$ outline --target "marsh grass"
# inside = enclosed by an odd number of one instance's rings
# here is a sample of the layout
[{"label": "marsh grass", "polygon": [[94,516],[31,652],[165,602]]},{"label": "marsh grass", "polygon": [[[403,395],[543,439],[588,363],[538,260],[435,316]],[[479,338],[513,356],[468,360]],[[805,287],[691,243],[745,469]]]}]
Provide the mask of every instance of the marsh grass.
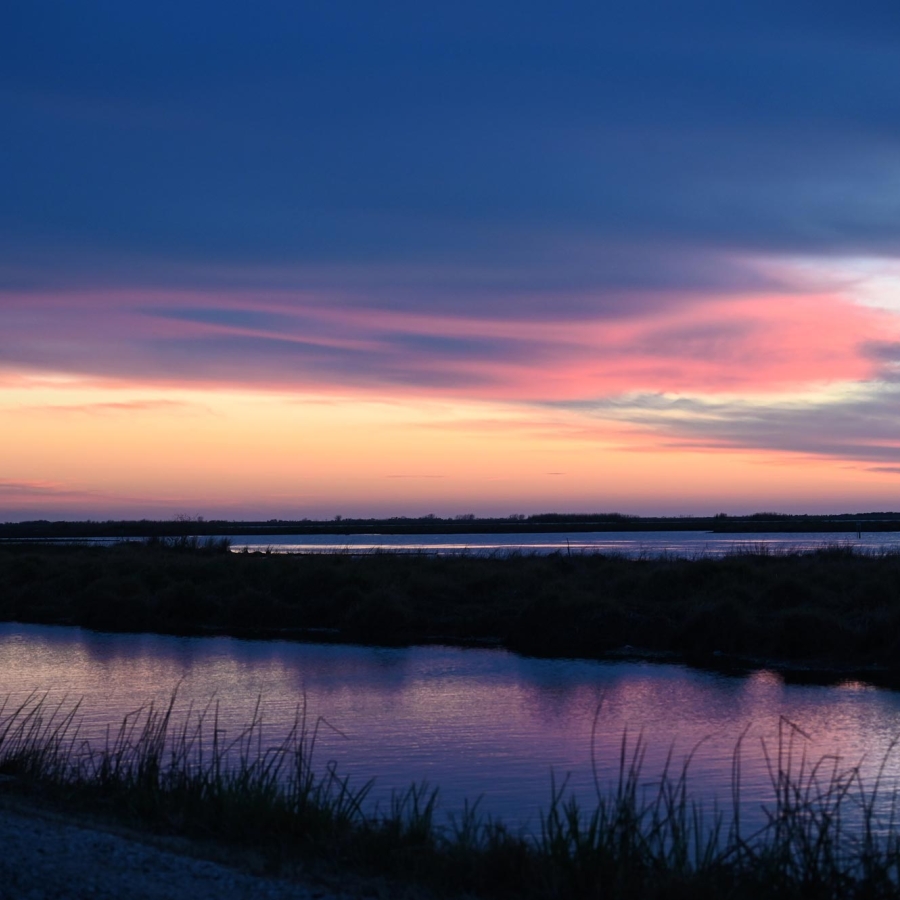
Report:
[{"label": "marsh grass", "polygon": [[677,766],[670,755],[661,775],[649,781],[644,773],[645,739],[623,735],[616,784],[606,789],[596,778],[596,802],[587,810],[566,792],[566,781],[551,780],[550,800],[536,834],[516,832],[479,812],[477,801],[449,819],[439,817],[438,790],[414,783],[382,809],[370,801],[371,781],[354,787],[328,763],[318,772],[313,761],[318,733],[329,724],[320,717],[311,723],[302,705],[286,738],[270,746],[259,704],[241,733],[226,739],[216,705],[177,713],[174,695],[166,707],[149,706],[128,714],[98,747],[79,737],[79,704],[51,703],[46,695],[33,694],[17,704],[8,699],[0,711],[0,768],[7,790],[23,791],[79,810],[114,816],[130,825],[215,841],[263,853],[274,871],[304,859],[329,860],[336,867],[415,881],[439,892],[495,897],[724,898],[889,898],[900,891],[900,837],[895,830],[896,792],[885,781],[893,745],[873,783],[864,785],[858,767],[843,767],[836,757],[808,761],[800,728],[782,719],[775,745],[766,749],[772,793],[764,805],[765,823],[750,834],[743,833],[740,817],[740,738],[733,753],[732,814],[718,807],[707,811],[689,795],[690,757]]},{"label": "marsh grass", "polygon": [[105,630],[325,638],[382,645],[488,642],[530,655],[597,657],[629,647],[652,654],[670,654],[700,665],[772,666],[783,662],[796,668],[874,670],[887,682],[900,679],[900,560],[897,553],[864,554],[842,544],[805,554],[760,546],[721,558],[625,558],[614,555],[571,554],[438,557],[422,553],[319,554],[235,553],[203,539],[160,538],[149,543],[103,547],[0,544],[0,620],[80,625]]},{"label": "marsh grass", "polygon": [[138,543],[148,548],[207,554],[218,554],[230,552],[232,544],[231,538],[223,536],[202,536],[194,534],[173,536],[157,535],[151,536]]}]

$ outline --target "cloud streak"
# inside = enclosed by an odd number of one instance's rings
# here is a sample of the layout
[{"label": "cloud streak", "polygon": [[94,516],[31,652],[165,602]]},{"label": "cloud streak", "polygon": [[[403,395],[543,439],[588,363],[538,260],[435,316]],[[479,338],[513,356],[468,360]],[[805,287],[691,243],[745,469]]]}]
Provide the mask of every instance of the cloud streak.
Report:
[{"label": "cloud streak", "polygon": [[659,394],[639,394],[573,404],[558,404],[557,408],[574,409],[600,421],[608,420],[649,429],[669,448],[709,451],[754,449],[814,457],[825,457],[857,464],[869,471],[895,474],[899,468],[889,465],[900,458],[900,391],[894,386],[872,384],[863,386],[850,386],[833,394],[770,402],[739,399],[716,400],[694,396],[673,397]]},{"label": "cloud streak", "polygon": [[91,402],[92,403],[44,404],[29,406],[19,406],[14,409],[16,413],[36,412],[41,414],[58,416],[67,414],[91,416],[108,416],[119,417],[124,415],[145,413],[188,414],[195,415],[203,411],[195,404],[168,399],[145,399],[141,400]]},{"label": "cloud streak", "polygon": [[616,316],[529,316],[529,309],[500,318],[396,310],[342,302],[341,296],[280,296],[263,301],[251,294],[154,294],[123,292],[7,296],[2,299],[5,327],[0,337],[0,361],[9,368],[47,369],[128,382],[240,385],[287,391],[347,387],[364,390],[414,392],[419,389],[499,400],[577,399],[637,390],[712,393],[800,390],[809,384],[870,379],[889,368],[898,321],[891,313],[855,304],[839,296],[737,296],[686,298],[639,297],[633,308],[624,303]]},{"label": "cloud streak", "polygon": [[[438,8],[344,0],[315,5],[261,0],[252,9],[241,4],[72,4],[45,0],[14,6],[0,30],[0,113],[6,126],[0,156],[0,429],[12,436],[1,460],[10,484],[64,484],[73,468],[100,491],[116,461],[90,462],[134,431],[155,447],[169,480],[152,489],[175,500],[192,490],[254,493],[253,462],[270,451],[254,446],[238,474],[209,447],[240,447],[247,432],[278,434],[341,497],[344,484],[325,463],[341,457],[347,480],[373,495],[391,472],[448,472],[445,445],[521,456],[521,485],[558,466],[540,455],[550,443],[590,455],[627,445],[656,460],[755,452],[760,459],[814,458],[892,481],[898,443],[896,393],[900,378],[900,119],[897,115],[900,19],[890,4],[798,0],[729,4],[574,0],[562,9],[536,0],[460,2]],[[403,456],[394,433],[407,428],[424,461],[375,471],[356,432]],[[152,468],[135,446],[115,491],[137,497]],[[371,404],[437,411],[414,427],[372,412]],[[621,479],[639,493],[647,480],[622,462]],[[178,446],[205,448],[185,463]],[[558,465],[583,475],[577,458]]]},{"label": "cloud streak", "polygon": [[[373,10],[360,2],[336,3],[333,15],[291,14],[283,3],[267,0],[254,9],[253,22],[203,2],[177,12],[179,29],[163,28],[154,14],[70,16],[63,4],[19,10],[0,41],[1,108],[10,127],[4,144],[2,242],[7,265],[48,247],[95,254],[94,275],[130,254],[167,263],[360,266],[372,262],[407,269],[441,262],[450,271],[485,270],[521,288],[525,279],[559,290],[574,281],[587,289],[612,276],[630,281],[656,269],[636,264],[642,246],[655,245],[664,272],[687,247],[819,253],[895,252],[897,235],[898,134],[893,86],[900,77],[897,18],[875,11],[881,3],[824,12],[799,1],[719,12],[706,3],[571,4],[561,20],[540,3],[481,5],[433,20],[404,5]],[[624,245],[630,264],[603,248]],[[202,34],[186,53],[183,34]]]},{"label": "cloud streak", "polygon": [[3,479],[0,483],[0,494],[7,498],[11,497],[20,498],[37,497],[41,498],[52,497],[57,498],[77,495],[77,492],[68,489],[58,484],[50,482],[22,481]]}]

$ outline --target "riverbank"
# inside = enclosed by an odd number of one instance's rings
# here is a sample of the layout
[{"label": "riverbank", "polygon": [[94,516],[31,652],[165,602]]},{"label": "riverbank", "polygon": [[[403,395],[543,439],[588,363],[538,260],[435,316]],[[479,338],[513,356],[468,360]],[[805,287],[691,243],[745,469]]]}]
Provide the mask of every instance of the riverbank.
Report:
[{"label": "riverbank", "polygon": [[900,554],[865,555],[840,546],[807,553],[742,553],[718,559],[627,559],[615,556],[564,554],[545,556],[430,556],[422,554],[302,555],[227,552],[227,543],[161,540],[107,547],[0,544],[0,620],[49,624],[73,624],[100,630],[194,634],[215,633],[399,645],[422,643],[489,644],[532,655],[597,658],[628,655],[682,661],[717,668],[776,668],[795,678],[857,677],[893,684],[900,672]]},{"label": "riverbank", "polygon": [[[174,706],[136,710],[97,747],[79,736],[77,707],[64,708],[33,695],[16,708],[0,710],[0,836],[10,834],[0,866],[0,887],[21,886],[9,896],[122,896],[125,883],[129,897],[188,896],[165,888],[182,880],[198,889],[192,896],[319,896],[354,896],[576,900],[602,896],[610,899],[752,900],[760,896],[819,900],[895,898],[900,879],[900,843],[892,816],[880,816],[896,785],[880,778],[869,784],[856,769],[834,766],[831,757],[803,762],[795,753],[793,726],[783,722],[771,758],[771,795],[762,802],[767,819],[761,828],[743,828],[739,815],[741,786],[740,741],[734,750],[731,814],[727,804],[705,811],[687,792],[688,760],[649,780],[641,770],[646,746],[641,738],[622,738],[618,784],[598,793],[593,807],[579,806],[560,783],[550,785],[548,804],[535,831],[517,832],[479,814],[475,803],[445,826],[436,818],[437,791],[420,784],[394,795],[389,808],[378,810],[366,802],[369,784],[353,785],[329,764],[318,770],[314,760],[315,729],[308,728],[301,708],[292,735],[275,747],[264,743],[256,720],[233,743],[219,740],[215,711],[174,715]],[[115,840],[126,828],[128,838],[144,834],[163,854],[147,852],[137,840]],[[269,877],[256,880],[239,870],[250,862]],[[307,892],[311,873],[320,887]],[[230,859],[228,870],[209,862]],[[78,892],[81,877],[93,891]],[[59,873],[72,872],[74,886]]]},{"label": "riverbank", "polygon": [[246,861],[219,845],[123,827],[115,816],[95,817],[47,799],[36,803],[12,788],[0,789],[0,900],[87,900],[127,898],[134,900],[356,900],[393,897],[424,900],[422,893],[395,893],[383,885],[352,877],[319,877],[307,872],[277,878],[260,870],[259,859]]}]

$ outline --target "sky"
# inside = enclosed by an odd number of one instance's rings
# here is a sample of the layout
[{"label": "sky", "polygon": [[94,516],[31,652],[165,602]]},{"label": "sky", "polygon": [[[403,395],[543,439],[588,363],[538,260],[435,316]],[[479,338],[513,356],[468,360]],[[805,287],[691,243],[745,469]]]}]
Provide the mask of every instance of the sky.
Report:
[{"label": "sky", "polygon": [[229,519],[616,511],[635,515],[900,510],[900,4],[892,2],[647,0],[423,2],[163,0],[9,0],[0,20],[0,520],[203,516]]}]

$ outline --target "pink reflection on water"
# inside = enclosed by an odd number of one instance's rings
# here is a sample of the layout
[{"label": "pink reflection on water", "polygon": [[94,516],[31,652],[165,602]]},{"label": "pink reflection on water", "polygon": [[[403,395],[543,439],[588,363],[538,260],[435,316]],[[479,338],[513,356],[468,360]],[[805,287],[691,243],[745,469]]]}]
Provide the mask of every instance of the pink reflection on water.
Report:
[{"label": "pink reflection on water", "polygon": [[[269,744],[282,740],[305,697],[312,722],[321,715],[338,730],[320,728],[316,753],[322,767],[330,759],[358,785],[375,776],[374,799],[384,804],[392,791],[423,780],[440,787],[441,807],[449,812],[481,796],[481,809],[513,824],[537,827],[539,811],[549,803],[551,771],[589,806],[595,795],[594,771],[603,790],[615,783],[624,734],[632,749],[640,736],[644,743],[643,779],[651,789],[670,756],[675,770],[693,752],[689,778],[691,792],[711,811],[715,800],[730,813],[732,758],[737,741],[746,730],[741,751],[744,821],[762,822],[761,805],[771,792],[763,745],[774,755],[780,721],[794,721],[810,738],[797,737],[795,762],[837,753],[843,767],[860,764],[865,779],[873,780],[900,727],[900,695],[858,684],[837,687],[791,686],[765,671],[744,678],[726,677],[673,666],[523,658],[502,651],[431,647],[396,649],[206,638],[95,634],[77,629],[7,624],[0,626],[2,692],[19,701],[36,689],[55,699],[81,700],[81,735],[102,743],[108,725],[116,727],[124,715],[149,703],[166,704],[175,688],[180,712],[219,703],[219,726],[233,738],[249,723],[259,697]],[[884,777],[891,788],[900,774],[900,760],[891,755]]]}]

